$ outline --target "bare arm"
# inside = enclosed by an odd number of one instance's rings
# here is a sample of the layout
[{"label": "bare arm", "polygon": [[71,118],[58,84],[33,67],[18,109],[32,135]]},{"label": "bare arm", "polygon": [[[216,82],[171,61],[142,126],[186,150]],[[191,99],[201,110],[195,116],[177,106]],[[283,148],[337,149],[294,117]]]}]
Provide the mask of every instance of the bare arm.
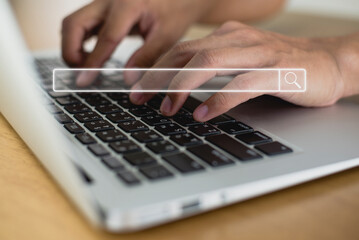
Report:
[{"label": "bare arm", "polygon": [[264,19],[272,15],[280,10],[284,5],[286,1],[284,0],[215,0],[207,13],[200,20],[200,22],[207,23],[215,24],[222,23],[226,21],[242,21],[240,22],[256,21]]}]

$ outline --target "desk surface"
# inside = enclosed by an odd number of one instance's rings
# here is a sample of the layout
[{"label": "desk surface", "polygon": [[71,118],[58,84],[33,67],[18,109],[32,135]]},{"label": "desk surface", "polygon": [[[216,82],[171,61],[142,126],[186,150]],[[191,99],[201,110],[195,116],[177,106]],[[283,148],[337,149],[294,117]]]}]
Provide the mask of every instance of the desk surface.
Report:
[{"label": "desk surface", "polygon": [[[121,235],[110,234],[91,227],[88,223],[63,194],[21,139],[0,114],[0,238],[5,240],[20,239],[79,239],[83,240],[96,239],[200,239],[208,240],[215,239],[351,239],[359,239],[359,230],[358,226],[359,218],[359,168],[354,169],[318,180],[240,203],[204,214],[137,233]],[[191,36],[201,36],[207,33],[196,30]],[[351,24],[354,28],[358,29],[358,24]],[[276,28],[274,23],[268,28]]]}]

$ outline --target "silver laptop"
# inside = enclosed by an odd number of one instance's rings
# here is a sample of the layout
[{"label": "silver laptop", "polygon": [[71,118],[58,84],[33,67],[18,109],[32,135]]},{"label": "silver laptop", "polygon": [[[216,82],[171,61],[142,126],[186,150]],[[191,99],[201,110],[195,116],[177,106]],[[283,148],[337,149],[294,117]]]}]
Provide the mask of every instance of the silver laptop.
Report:
[{"label": "silver laptop", "polygon": [[[0,109],[2,113],[74,203],[93,224],[103,229],[113,232],[135,231],[201,213],[357,166],[359,162],[359,126],[359,99],[343,99],[333,107],[315,109],[297,107],[275,98],[261,97],[241,105],[229,112],[204,124],[199,124],[192,119],[191,110],[208,96],[204,93],[192,96],[175,118],[163,118],[158,110],[162,95],[158,95],[144,106],[133,106],[125,93],[53,93],[51,83],[52,69],[65,66],[57,56],[41,55],[34,57],[26,48],[7,1],[0,1],[0,76]],[[112,64],[120,64],[113,60]]]}]

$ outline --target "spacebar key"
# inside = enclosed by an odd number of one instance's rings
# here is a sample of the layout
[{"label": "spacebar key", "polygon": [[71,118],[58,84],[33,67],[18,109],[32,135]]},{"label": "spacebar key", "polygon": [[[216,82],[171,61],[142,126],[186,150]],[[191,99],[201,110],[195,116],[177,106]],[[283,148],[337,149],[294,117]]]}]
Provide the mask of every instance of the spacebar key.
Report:
[{"label": "spacebar key", "polygon": [[262,157],[257,153],[251,149],[247,147],[241,143],[225,134],[221,134],[221,135],[210,136],[206,138],[206,140],[217,146],[235,157],[242,161],[257,159]]}]

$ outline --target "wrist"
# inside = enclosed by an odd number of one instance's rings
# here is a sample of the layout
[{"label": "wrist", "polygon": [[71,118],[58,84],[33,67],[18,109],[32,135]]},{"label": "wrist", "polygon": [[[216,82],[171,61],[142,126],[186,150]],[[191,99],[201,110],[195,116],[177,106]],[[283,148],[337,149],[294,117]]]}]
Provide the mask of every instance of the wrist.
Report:
[{"label": "wrist", "polygon": [[350,96],[352,95],[359,94],[359,77],[358,79],[359,73],[359,33],[339,38],[339,45],[335,53],[337,64],[341,74],[342,80],[344,84],[344,97]]}]

